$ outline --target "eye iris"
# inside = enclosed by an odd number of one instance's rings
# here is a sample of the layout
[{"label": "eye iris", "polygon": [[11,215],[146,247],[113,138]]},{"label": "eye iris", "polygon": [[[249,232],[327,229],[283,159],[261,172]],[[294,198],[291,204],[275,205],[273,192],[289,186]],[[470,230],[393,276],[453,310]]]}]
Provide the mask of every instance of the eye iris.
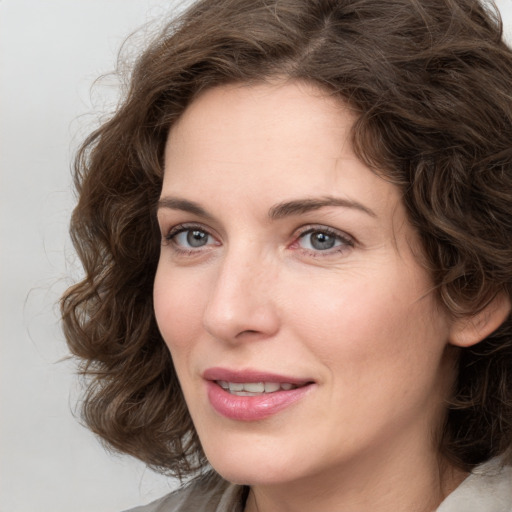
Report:
[{"label": "eye iris", "polygon": [[192,247],[200,247],[206,245],[208,240],[208,236],[205,232],[198,230],[189,230],[187,233],[187,243]]},{"label": "eye iris", "polygon": [[321,232],[315,232],[310,235],[311,246],[316,249],[321,250],[325,250],[334,247],[336,241],[334,237],[325,233]]}]

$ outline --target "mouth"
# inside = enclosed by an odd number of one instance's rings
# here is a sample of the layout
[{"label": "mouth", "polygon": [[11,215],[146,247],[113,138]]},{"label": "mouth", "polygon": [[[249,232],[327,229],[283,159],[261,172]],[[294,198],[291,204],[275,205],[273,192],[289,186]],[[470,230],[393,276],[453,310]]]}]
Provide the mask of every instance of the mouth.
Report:
[{"label": "mouth", "polygon": [[231,420],[248,422],[263,420],[271,416],[275,415],[301,401],[315,389],[315,380],[293,377],[249,369],[243,370],[232,370],[218,367],[208,369],[201,375],[206,383],[207,396],[211,406],[217,413]]},{"label": "mouth", "polygon": [[261,395],[275,393],[279,391],[289,391],[306,385],[308,384],[299,385],[288,382],[232,382],[221,380],[216,380],[215,383],[230,394],[238,396],[259,396]]}]

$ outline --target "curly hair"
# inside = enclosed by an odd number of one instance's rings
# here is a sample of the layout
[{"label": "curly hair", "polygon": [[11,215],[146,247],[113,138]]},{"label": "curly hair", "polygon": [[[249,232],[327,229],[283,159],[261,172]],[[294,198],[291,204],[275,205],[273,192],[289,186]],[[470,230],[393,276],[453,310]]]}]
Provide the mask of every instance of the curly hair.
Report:
[{"label": "curly hair", "polygon": [[[307,81],[324,89],[357,112],[351,140],[359,158],[401,188],[410,221],[421,236],[426,262],[441,304],[457,317],[478,313],[498,295],[512,297],[512,51],[504,43],[498,10],[474,0],[201,0],[165,27],[136,61],[124,98],[111,118],[85,140],[75,159],[75,182],[79,200],[71,219],[71,237],[84,269],[84,279],[67,290],[61,301],[64,330],[71,351],[79,360],[88,384],[81,409],[86,424],[113,448],[139,458],[155,469],[183,477],[203,468],[206,461],[184,401],[169,352],[157,328],[153,310],[152,289],[161,243],[154,211],[162,185],[164,148],[169,129],[201,91],[227,83],[257,83],[277,77]],[[495,455],[509,453],[512,442],[512,320],[510,315],[497,331],[473,347],[460,349],[458,375],[441,440],[440,451],[459,467],[467,470]]]}]

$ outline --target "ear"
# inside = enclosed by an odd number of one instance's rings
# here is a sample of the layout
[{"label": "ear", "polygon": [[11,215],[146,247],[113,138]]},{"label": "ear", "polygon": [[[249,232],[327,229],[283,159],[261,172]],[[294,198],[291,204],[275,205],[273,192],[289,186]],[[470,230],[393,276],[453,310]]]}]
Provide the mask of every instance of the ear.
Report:
[{"label": "ear", "polygon": [[483,310],[474,315],[464,317],[455,319],[451,327],[449,340],[450,344],[460,347],[469,347],[478,343],[495,331],[506,319],[511,311],[511,304],[509,295],[502,293],[494,298]]}]

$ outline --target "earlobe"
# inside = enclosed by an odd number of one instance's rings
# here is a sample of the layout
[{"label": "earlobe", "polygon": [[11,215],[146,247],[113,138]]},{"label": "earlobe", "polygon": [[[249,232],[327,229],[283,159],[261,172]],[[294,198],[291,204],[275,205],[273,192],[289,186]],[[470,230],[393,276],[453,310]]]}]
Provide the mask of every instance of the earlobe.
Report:
[{"label": "earlobe", "polygon": [[502,293],[494,298],[484,309],[474,315],[460,318],[454,321],[451,328],[449,341],[452,345],[460,347],[469,347],[478,343],[484,339],[497,329],[504,322],[511,311],[511,302],[509,296]]}]

